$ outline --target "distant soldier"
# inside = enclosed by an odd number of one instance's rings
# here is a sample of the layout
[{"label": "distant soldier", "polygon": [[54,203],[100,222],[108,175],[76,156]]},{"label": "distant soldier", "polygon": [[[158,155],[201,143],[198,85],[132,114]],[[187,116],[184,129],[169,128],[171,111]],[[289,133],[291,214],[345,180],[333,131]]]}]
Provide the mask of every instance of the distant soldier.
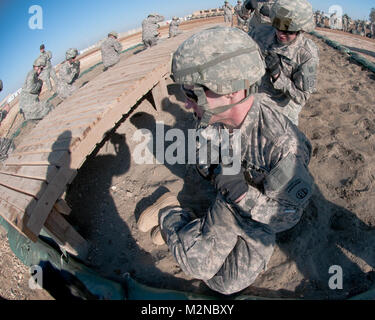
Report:
[{"label": "distant soldier", "polygon": [[241,0],[237,0],[237,4],[234,8],[235,13],[237,17],[237,24],[240,29],[242,29],[246,26],[248,25],[248,21],[250,17],[250,11],[245,8],[246,7],[242,5],[242,1]]},{"label": "distant soldier", "polygon": [[269,25],[271,25],[270,12],[271,9],[275,2],[274,0],[266,0],[260,1],[258,0],[256,6],[256,7],[251,16],[249,22],[249,31],[253,29],[262,24]]},{"label": "distant soldier", "polygon": [[56,87],[57,83],[57,77],[54,69],[51,62],[52,57],[52,53],[51,51],[47,51],[45,50],[45,46],[43,43],[40,47],[40,56],[44,57],[46,59],[47,63],[46,67],[42,72],[40,76],[44,83],[46,83],[47,87],[49,91],[52,91],[52,87],[50,79],[51,77],[53,80]]},{"label": "distant soldier", "polygon": [[365,21],[362,21],[360,24],[360,35],[365,37],[366,35],[366,26]]},{"label": "distant soldier", "polygon": [[373,22],[371,23],[370,24],[370,30],[372,39],[375,39],[375,23]]},{"label": "distant soldier", "polygon": [[349,28],[349,24],[348,17],[345,15],[343,15],[342,20],[342,28],[344,32],[348,32]]},{"label": "distant soldier", "polygon": [[227,0],[224,1],[224,6],[222,7],[224,11],[224,22],[226,23],[230,23],[233,27],[233,10],[232,12],[233,7],[231,6]]},{"label": "distant soldier", "polygon": [[143,20],[142,25],[142,39],[146,49],[153,46],[157,44],[158,39],[159,35],[160,35],[158,30],[160,27],[158,23],[164,21],[164,17],[155,13],[151,14],[149,14],[147,18]]},{"label": "distant soldier", "polygon": [[33,69],[28,73],[20,95],[19,104],[20,112],[23,116],[25,120],[40,120],[49,113],[52,109],[52,105],[45,101],[39,101],[39,95],[42,88],[43,82],[40,78],[40,75],[44,68],[46,67],[47,63],[46,59],[42,55],[35,60],[33,65]]},{"label": "distant soldier", "polygon": [[270,16],[272,21],[272,26],[262,25],[252,30],[249,34],[259,45],[265,59],[267,73],[262,79],[262,83],[259,92],[265,93],[269,100],[267,103],[286,116],[296,125],[298,125],[298,117],[301,110],[310,96],[316,89],[317,70],[319,61],[318,49],[313,41],[304,36],[303,32],[311,32],[315,26],[313,18],[313,13],[311,4],[306,0],[278,0],[272,8]]},{"label": "distant soldier", "polygon": [[76,60],[78,54],[78,50],[74,48],[69,48],[66,53],[66,60],[61,66],[59,74],[59,79],[57,89],[58,96],[62,99],[65,99],[72,95],[77,88],[73,83],[78,79],[80,72],[80,61]]},{"label": "distant soldier", "polygon": [[182,31],[178,30],[178,28],[181,22],[180,21],[178,17],[173,17],[171,22],[169,26],[169,38],[170,38],[174,37],[182,33]]},{"label": "distant soldier", "polygon": [[120,42],[116,39],[118,39],[118,33],[114,31],[113,31],[108,34],[108,35],[107,39],[103,41],[103,42],[101,46],[101,51],[102,59],[104,67],[104,71],[105,71],[110,67],[114,65],[119,62],[120,58],[120,54],[122,50],[122,46]]}]

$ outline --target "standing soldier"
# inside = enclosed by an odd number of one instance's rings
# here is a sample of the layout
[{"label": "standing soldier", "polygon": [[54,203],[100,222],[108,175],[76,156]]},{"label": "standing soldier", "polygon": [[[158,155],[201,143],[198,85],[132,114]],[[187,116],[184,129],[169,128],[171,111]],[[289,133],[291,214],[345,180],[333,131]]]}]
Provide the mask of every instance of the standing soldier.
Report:
[{"label": "standing soldier", "polygon": [[375,23],[373,22],[371,22],[370,25],[370,30],[372,39],[375,39]]},{"label": "standing soldier", "polygon": [[250,16],[250,11],[243,5],[242,4],[241,0],[237,0],[237,4],[234,9],[237,16],[237,23],[239,28],[242,29],[243,29],[248,26],[248,24]]},{"label": "standing soldier", "polygon": [[103,41],[103,42],[101,46],[101,51],[102,59],[104,67],[104,71],[105,71],[110,67],[114,65],[119,62],[120,58],[120,54],[122,50],[122,46],[120,42],[116,39],[118,39],[118,33],[114,31],[113,31],[108,34],[108,35],[107,39]]},{"label": "standing soldier", "polygon": [[169,38],[171,38],[176,36],[182,33],[178,28],[180,24],[180,21],[178,17],[173,17],[169,27]]},{"label": "standing soldier", "polygon": [[267,74],[263,77],[260,92],[266,93],[269,98],[268,104],[287,116],[294,124],[298,125],[298,116],[302,108],[311,95],[316,89],[316,81],[318,64],[319,60],[318,53],[318,49],[314,42],[304,36],[303,32],[311,32],[314,28],[313,12],[311,4],[306,0],[277,0],[271,11],[272,26],[262,26],[253,30],[250,35],[259,45],[263,53],[267,67]]},{"label": "standing soldier", "polygon": [[45,116],[51,111],[52,107],[47,101],[39,101],[39,95],[42,88],[43,82],[40,78],[40,75],[44,68],[46,67],[47,63],[46,59],[42,55],[35,60],[33,65],[33,69],[28,73],[20,95],[19,104],[20,112],[23,116],[25,120],[41,120]]},{"label": "standing soldier", "polygon": [[258,1],[249,22],[249,29],[250,31],[258,26],[262,24],[269,25],[271,25],[270,15],[270,11],[275,2],[274,0],[265,0],[263,1]]},{"label": "standing soldier", "polygon": [[154,244],[166,243],[171,253],[185,274],[204,281],[209,288],[226,295],[236,293],[250,286],[261,272],[265,271],[274,250],[276,233],[290,229],[298,223],[313,191],[313,179],[308,170],[311,153],[311,144],[304,135],[283,115],[260,103],[257,94],[257,83],[265,72],[258,45],[243,32],[235,28],[217,27],[204,30],[183,42],[173,55],[171,72],[174,81],[180,85],[187,98],[185,107],[195,109],[199,119],[205,123],[199,128],[210,141],[208,133],[215,130],[218,139],[213,138],[211,142],[218,146],[231,128],[240,139],[237,148],[238,170],[230,171],[227,160],[212,166],[206,162],[199,161],[197,168],[203,177],[212,182],[218,192],[215,200],[203,216],[197,219],[191,209],[181,206],[175,194],[166,193],[153,205],[145,210],[139,217],[138,227],[141,232],[150,232]]},{"label": "standing soldier", "polygon": [[227,0],[224,1],[224,6],[222,7],[224,11],[224,22],[226,23],[230,23],[232,27],[233,25],[233,16],[232,7]]},{"label": "standing soldier", "polygon": [[342,20],[342,28],[344,32],[348,32],[348,19],[347,15],[343,15]]},{"label": "standing soldier", "polygon": [[59,74],[59,78],[57,90],[58,96],[63,100],[67,98],[72,95],[77,88],[73,83],[78,79],[80,72],[80,61],[76,60],[78,54],[78,50],[74,48],[69,48],[66,53],[66,60],[61,66]]},{"label": "standing soldier", "polygon": [[46,68],[44,69],[40,75],[40,77],[47,86],[48,90],[52,92],[52,87],[50,79],[51,77],[53,80],[56,87],[57,83],[57,77],[54,69],[51,62],[52,56],[52,52],[50,51],[45,51],[45,46],[43,43],[40,47],[40,52],[41,52],[40,56],[44,57],[44,58],[47,62]]},{"label": "standing soldier", "polygon": [[164,21],[164,17],[155,13],[151,14],[149,14],[147,18],[143,20],[142,25],[142,39],[146,49],[153,46],[157,44],[158,39],[159,35],[160,35],[158,30],[160,27],[158,23]]}]

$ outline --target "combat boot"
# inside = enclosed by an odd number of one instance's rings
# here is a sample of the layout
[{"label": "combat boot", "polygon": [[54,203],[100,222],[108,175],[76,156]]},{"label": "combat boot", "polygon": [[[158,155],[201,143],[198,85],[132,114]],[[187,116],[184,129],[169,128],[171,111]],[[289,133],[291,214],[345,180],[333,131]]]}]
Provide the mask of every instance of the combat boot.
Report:
[{"label": "combat boot", "polygon": [[137,223],[138,229],[142,232],[146,232],[159,224],[158,215],[160,210],[166,207],[180,207],[180,204],[176,196],[169,191],[162,196],[152,205],[146,209],[141,214]]},{"label": "combat boot", "polygon": [[155,227],[154,227],[151,232],[151,237],[152,241],[154,244],[159,246],[165,244],[165,242],[162,236],[161,231],[159,225]]}]

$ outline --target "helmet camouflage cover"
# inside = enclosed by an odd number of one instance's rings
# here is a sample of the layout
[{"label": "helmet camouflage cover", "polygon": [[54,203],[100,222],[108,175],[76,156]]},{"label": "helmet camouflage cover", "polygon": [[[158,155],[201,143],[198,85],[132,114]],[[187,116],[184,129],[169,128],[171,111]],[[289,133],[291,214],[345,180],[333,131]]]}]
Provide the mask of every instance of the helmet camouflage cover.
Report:
[{"label": "helmet camouflage cover", "polygon": [[114,31],[111,32],[107,35],[110,36],[115,36],[113,37],[118,38],[118,33]]},{"label": "helmet camouflage cover", "polygon": [[66,53],[66,60],[72,59],[76,57],[78,54],[78,50],[74,48],[71,48],[67,50]]},{"label": "helmet camouflage cover", "polygon": [[250,87],[261,79],[265,72],[265,68],[259,48],[255,41],[244,32],[236,28],[224,27],[216,27],[204,30],[192,36],[181,44],[174,54],[172,62],[172,72],[175,83],[190,85],[202,85],[214,92],[220,95],[236,92]]},{"label": "helmet camouflage cover", "polygon": [[309,32],[313,31],[315,26],[314,22],[314,18],[313,11],[311,4],[306,0],[277,0],[271,9],[270,16],[273,26],[278,29],[284,31],[302,31]]}]

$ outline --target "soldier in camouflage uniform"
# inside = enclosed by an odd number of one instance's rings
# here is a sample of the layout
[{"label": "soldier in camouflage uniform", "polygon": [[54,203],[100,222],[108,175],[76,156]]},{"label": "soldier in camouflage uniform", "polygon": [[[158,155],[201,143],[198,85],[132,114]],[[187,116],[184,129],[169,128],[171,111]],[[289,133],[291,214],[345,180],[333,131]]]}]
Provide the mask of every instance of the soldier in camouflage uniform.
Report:
[{"label": "soldier in camouflage uniform", "polygon": [[159,33],[158,29],[160,27],[158,23],[164,21],[164,17],[155,13],[153,14],[149,14],[147,18],[143,20],[142,25],[142,39],[146,49],[153,46],[157,44]]},{"label": "soldier in camouflage uniform", "polygon": [[[229,162],[223,161],[215,165],[199,158],[197,169],[202,176],[212,182],[218,192],[217,198],[203,217],[197,219],[190,209],[182,208],[174,195],[166,193],[152,206],[142,213],[138,221],[138,227],[143,233],[152,229],[152,238],[155,244],[166,243],[182,270],[191,277],[203,280],[212,289],[226,295],[238,292],[248,287],[267,266],[275,246],[275,234],[291,228],[297,224],[312,193],[313,180],[307,168],[310,160],[311,146],[306,137],[285,117],[263,103],[261,97],[256,94],[258,83],[265,72],[265,67],[257,44],[241,30],[225,27],[217,27],[202,31],[183,42],[173,55],[172,74],[175,82],[182,85],[182,89],[187,98],[186,107],[194,109],[199,120],[198,131],[212,143],[223,140],[221,136],[224,129],[237,129],[235,134],[241,139],[237,146],[239,165],[239,170],[225,173]],[[212,130],[218,133],[216,141],[210,140]]]},{"label": "soldier in camouflage uniform", "polygon": [[308,32],[312,31],[314,27],[313,14],[311,5],[305,0],[297,0],[293,1],[285,0],[277,0],[271,11],[271,18],[274,26],[260,26],[250,32],[250,36],[257,42],[261,49],[267,65],[267,72],[262,81],[260,92],[266,93],[269,98],[268,105],[273,107],[288,117],[294,124],[298,125],[298,116],[302,108],[311,95],[316,89],[316,83],[317,71],[319,60],[318,53],[318,49],[314,42],[303,35],[303,31]]},{"label": "soldier in camouflage uniform", "polygon": [[169,26],[169,38],[175,37],[176,36],[182,33],[182,32],[178,30],[179,24],[180,26],[180,21],[178,17],[173,17],[171,22]]},{"label": "soldier in camouflage uniform", "polygon": [[113,31],[108,34],[108,35],[107,39],[103,41],[102,45],[101,46],[101,51],[102,59],[104,67],[104,71],[105,71],[110,67],[111,67],[120,61],[120,55],[122,50],[122,46],[120,42],[116,39],[118,39],[118,33],[114,31]]},{"label": "soldier in camouflage uniform", "polygon": [[237,2],[237,4],[234,8],[235,13],[237,17],[237,24],[240,29],[244,29],[243,28],[248,26],[250,15],[250,11],[244,6],[243,6],[241,1],[239,0]]},{"label": "soldier in camouflage uniform", "polygon": [[251,16],[249,22],[249,31],[250,31],[258,26],[262,24],[269,25],[271,25],[271,21],[269,15],[270,15],[270,11],[275,2],[276,1],[270,0],[264,0],[260,1],[258,0],[257,3],[256,7]]},{"label": "soldier in camouflage uniform", "polygon": [[69,48],[66,53],[66,60],[61,66],[59,73],[59,77],[57,89],[58,96],[63,100],[67,98],[72,95],[77,88],[73,83],[78,79],[80,72],[80,61],[76,60],[76,58],[78,55],[78,50],[74,48]]},{"label": "soldier in camouflage uniform", "polygon": [[224,6],[222,8],[224,11],[224,22],[226,23],[230,23],[232,27],[233,25],[233,11],[232,13],[233,8],[229,3],[227,0],[225,1],[224,2]]},{"label": "soldier in camouflage uniform", "polygon": [[47,66],[47,62],[44,56],[39,56],[35,61],[33,65],[33,69],[28,73],[20,95],[19,104],[20,112],[24,117],[25,120],[40,120],[52,110],[53,106],[46,101],[39,101],[39,95],[42,88],[43,82],[40,78],[40,75],[43,69]]},{"label": "soldier in camouflage uniform", "polygon": [[49,91],[52,91],[52,87],[50,79],[51,77],[53,80],[56,87],[57,83],[57,77],[54,69],[51,62],[52,56],[52,52],[50,51],[45,51],[45,47],[43,43],[40,47],[40,52],[41,52],[40,56],[45,58],[47,62],[46,69],[45,67],[40,75],[40,79],[42,79],[44,84],[45,82]]},{"label": "soldier in camouflage uniform", "polygon": [[370,30],[372,39],[375,39],[375,23],[370,23]]}]

